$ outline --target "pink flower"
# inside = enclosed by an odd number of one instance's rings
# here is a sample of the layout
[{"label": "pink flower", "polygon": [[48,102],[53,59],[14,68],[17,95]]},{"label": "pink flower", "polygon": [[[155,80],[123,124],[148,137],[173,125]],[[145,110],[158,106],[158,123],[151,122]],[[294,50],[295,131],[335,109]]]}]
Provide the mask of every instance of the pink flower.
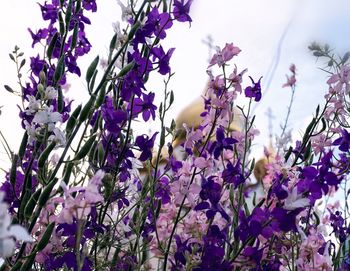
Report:
[{"label": "pink flower", "polygon": [[[64,201],[64,205],[61,212],[57,218],[57,222],[64,222],[69,224],[73,223],[73,218],[80,219],[84,219],[90,214],[92,206],[99,202],[103,202],[104,198],[99,192],[99,188],[102,183],[102,180],[104,176],[104,171],[99,170],[91,179],[87,187],[73,187],[68,189],[67,185],[63,182],[60,184],[64,191],[65,200]],[[74,198],[72,195],[73,193],[78,193]]]},{"label": "pink flower", "polygon": [[321,133],[321,134],[314,136],[311,139],[311,144],[314,151],[316,155],[322,152],[324,152],[326,147],[328,147],[332,146],[332,143],[330,139],[327,139],[325,134]]},{"label": "pink flower", "polygon": [[286,83],[281,86],[283,87],[294,87],[296,83],[296,77],[294,75],[290,76],[286,75],[287,79],[287,82]]},{"label": "pink flower", "polygon": [[281,86],[284,87],[295,87],[296,81],[296,66],[293,64],[291,64],[289,70],[291,71],[292,75],[290,76],[286,75],[287,79],[287,82]]},{"label": "pink flower", "polygon": [[242,86],[241,86],[243,75],[249,70],[245,69],[239,73],[237,71],[237,67],[235,64],[235,68],[234,70],[229,76],[229,80],[234,88],[235,92],[242,93]]},{"label": "pink flower", "polygon": [[218,47],[216,47],[216,49],[217,53],[211,59],[209,67],[214,66],[212,65],[218,64],[219,67],[223,66],[224,64],[230,60],[235,56],[239,54],[241,50],[237,47],[233,45],[233,43],[229,44],[226,44],[226,45],[222,50]]},{"label": "pink flower", "polygon": [[343,87],[345,87],[345,89],[344,89],[346,94],[350,93],[350,67],[348,66],[342,66],[340,69],[339,73],[333,75],[329,78],[327,82],[331,87],[331,85],[335,86],[333,87],[336,92],[339,93],[343,91]]}]

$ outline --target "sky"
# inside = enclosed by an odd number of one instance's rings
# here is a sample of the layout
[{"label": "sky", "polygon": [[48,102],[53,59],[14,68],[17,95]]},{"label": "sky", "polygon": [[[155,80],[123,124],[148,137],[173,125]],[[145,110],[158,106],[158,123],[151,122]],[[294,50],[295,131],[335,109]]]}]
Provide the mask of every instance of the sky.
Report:
[{"label": "sky", "polygon": [[[208,79],[206,72],[208,64],[208,47],[202,42],[210,34],[215,44],[222,47],[227,43],[233,43],[243,51],[235,60],[239,70],[248,69],[248,74],[254,78],[263,77],[263,100],[255,108],[257,128],[261,130],[261,134],[257,140],[257,150],[261,151],[261,147],[267,142],[268,122],[266,115],[267,108],[271,107],[275,116],[274,123],[274,133],[280,133],[279,127],[285,117],[290,96],[290,89],[281,87],[290,64],[294,63],[297,68],[297,86],[295,102],[292,109],[290,127],[294,128],[294,136],[299,136],[317,105],[323,103],[323,95],[327,89],[327,74],[319,70],[324,64],[311,55],[307,48],[312,41],[327,42],[336,52],[343,53],[350,49],[350,0],[247,0],[243,1],[233,0],[194,0],[191,16],[193,20],[192,24],[177,24],[168,32],[168,36],[164,44],[165,48],[175,47],[176,50],[171,61],[171,67],[175,74],[170,85],[175,94],[175,101],[168,120],[175,117],[188,104],[200,95]],[[18,98],[8,94],[2,87],[5,83],[16,89],[15,68],[8,56],[15,44],[20,47],[28,59],[37,53],[31,47],[31,41],[27,28],[37,29],[45,25],[42,20],[37,1],[27,0],[3,0],[0,19],[1,28],[0,43],[0,80],[1,96],[0,103],[2,113],[0,117],[0,129],[15,151],[18,147],[21,131],[16,104],[19,102]],[[98,0],[98,12],[90,16],[93,26],[87,28],[87,34],[93,47],[92,51],[80,61],[83,72],[98,53],[102,58],[106,56],[110,38],[113,33],[112,24],[120,18],[120,10],[116,0]],[[88,99],[84,78],[70,76],[71,87],[69,94],[78,103]],[[267,84],[271,65],[276,65],[276,71],[267,89]],[[149,126],[140,126],[141,131],[156,130],[156,124]],[[0,149],[0,166],[6,159],[3,150]],[[163,91],[156,83],[151,90],[157,93]],[[275,62],[279,45],[280,47],[279,61]],[[286,31],[285,37],[281,40],[282,34]]]}]

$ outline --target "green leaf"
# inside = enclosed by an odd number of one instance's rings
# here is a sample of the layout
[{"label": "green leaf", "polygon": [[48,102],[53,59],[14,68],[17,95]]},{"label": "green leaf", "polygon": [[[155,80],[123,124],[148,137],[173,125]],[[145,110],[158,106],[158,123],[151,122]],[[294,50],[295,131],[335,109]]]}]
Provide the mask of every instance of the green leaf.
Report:
[{"label": "green leaf", "polygon": [[50,239],[55,226],[55,222],[51,222],[47,227],[42,237],[35,248],[37,252],[43,250],[47,245]]},{"label": "green leaf", "polygon": [[61,10],[58,14],[59,24],[59,31],[61,36],[64,36],[65,32],[64,20],[63,19],[63,18]]},{"label": "green leaf", "polygon": [[61,87],[59,85],[58,90],[57,106],[57,109],[60,114],[61,113],[63,112],[64,108],[64,106],[63,95]]},{"label": "green leaf", "polygon": [[58,63],[54,73],[54,81],[55,83],[59,82],[59,81],[64,73],[65,67],[65,57],[66,56],[62,55]]},{"label": "green leaf", "polygon": [[50,181],[48,185],[46,185],[41,194],[39,198],[38,203],[39,207],[44,207],[49,198],[52,191],[54,187],[58,180],[59,179],[55,178],[54,179]]},{"label": "green leaf", "polygon": [[67,137],[69,137],[75,126],[79,115],[82,108],[82,107],[81,103],[73,112],[67,122],[66,129],[66,133]]},{"label": "green leaf", "polygon": [[88,117],[90,113],[94,106],[94,103],[96,99],[96,95],[92,95],[87,103],[83,108],[79,117],[79,122],[81,123],[85,121]]},{"label": "green leaf", "polygon": [[87,71],[86,76],[86,80],[89,85],[89,83],[96,69],[99,62],[99,56],[97,56],[92,62],[88,68]]},{"label": "green leaf", "polygon": [[84,145],[79,151],[73,159],[73,161],[78,160],[80,160],[84,158],[89,152],[91,148],[95,141],[96,137],[96,135],[93,135],[88,139]]},{"label": "green leaf", "polygon": [[39,198],[42,191],[42,189],[38,189],[30,198],[24,209],[24,217],[28,219],[30,218],[37,203]]},{"label": "green leaf", "polygon": [[53,51],[53,50],[55,47],[58,37],[58,36],[59,35],[57,31],[52,38],[49,45],[46,53],[48,58],[51,59]]},{"label": "green leaf", "polygon": [[128,64],[118,73],[117,78],[123,77],[124,76],[134,67],[135,63],[133,60],[132,62],[131,62]]},{"label": "green leaf", "polygon": [[56,141],[55,143],[54,141],[50,143],[44,150],[39,157],[38,162],[38,168],[41,169],[44,167],[45,163],[48,159],[48,157],[49,155],[56,145]]},{"label": "green leaf", "polygon": [[140,21],[137,21],[132,27],[128,35],[128,39],[129,41],[132,40],[136,32],[139,28],[141,25]]},{"label": "green leaf", "polygon": [[73,32],[72,39],[70,47],[71,51],[72,50],[76,47],[78,34],[79,26],[79,24],[77,23],[75,23]]}]

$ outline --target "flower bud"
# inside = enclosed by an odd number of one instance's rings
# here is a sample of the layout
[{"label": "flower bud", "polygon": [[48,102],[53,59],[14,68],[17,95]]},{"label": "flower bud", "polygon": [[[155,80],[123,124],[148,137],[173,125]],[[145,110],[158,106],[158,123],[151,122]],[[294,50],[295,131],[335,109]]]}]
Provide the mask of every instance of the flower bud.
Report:
[{"label": "flower bud", "polygon": [[44,95],[44,87],[40,82],[37,87],[38,92],[42,95]]},{"label": "flower bud", "polygon": [[41,154],[39,157],[38,162],[38,168],[41,169],[44,167],[45,163],[48,159],[48,157],[49,155],[56,145],[56,142],[54,141],[52,141]]},{"label": "flower bud", "polygon": [[24,217],[29,219],[30,218],[38,200],[40,196],[42,190],[40,189],[39,189],[31,196],[27,204],[24,209]]},{"label": "flower bud", "polygon": [[58,179],[56,178],[54,178],[44,189],[39,198],[38,203],[39,207],[44,207],[49,198],[54,186],[56,183]]},{"label": "flower bud", "polygon": [[78,117],[82,108],[82,107],[81,103],[73,112],[67,122],[66,129],[66,133],[68,138],[74,128],[76,124]]},{"label": "flower bud", "polygon": [[46,75],[44,71],[40,71],[39,76],[40,79],[42,83],[45,83],[46,81]]},{"label": "flower bud", "polygon": [[80,115],[79,118],[79,122],[81,123],[85,121],[89,116],[90,112],[93,108],[94,103],[96,99],[96,95],[92,95],[87,103],[82,110]]}]

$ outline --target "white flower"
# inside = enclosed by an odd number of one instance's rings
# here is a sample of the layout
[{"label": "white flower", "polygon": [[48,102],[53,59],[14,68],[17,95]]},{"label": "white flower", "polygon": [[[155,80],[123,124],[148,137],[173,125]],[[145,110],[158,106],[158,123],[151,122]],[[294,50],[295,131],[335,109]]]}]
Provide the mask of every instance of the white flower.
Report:
[{"label": "white flower", "polygon": [[25,120],[24,119],[25,128],[27,132],[28,136],[28,144],[31,145],[32,145],[35,140],[37,140],[38,128],[35,128],[35,125],[31,124],[29,124],[29,122]]},{"label": "white flower", "polygon": [[53,112],[53,108],[51,105],[50,107],[46,107],[36,113],[33,119],[33,122],[40,124],[49,124],[49,126],[48,130],[50,131],[54,130],[54,124],[59,121],[62,121],[62,115],[58,112]]},{"label": "white flower", "polygon": [[8,205],[3,202],[4,194],[3,192],[0,192],[0,258],[4,258],[8,257],[12,255],[15,248],[16,241],[32,242],[33,240],[31,236],[28,233],[26,229],[19,225],[11,225],[11,218],[7,211]]},{"label": "white flower", "polygon": [[41,108],[40,101],[41,100],[36,100],[36,98],[32,95],[28,95],[27,98],[29,102],[28,107],[25,111],[26,113],[30,115],[35,113]]},{"label": "white flower", "polygon": [[301,194],[298,194],[297,189],[297,187],[294,187],[291,193],[288,190],[288,197],[285,199],[284,204],[284,209],[289,210],[293,210],[298,208],[302,208],[308,206],[310,203],[309,199],[305,198],[303,198]]},{"label": "white flower", "polygon": [[119,0],[117,0],[118,5],[121,7],[122,13],[122,19],[123,21],[127,21],[132,18],[132,10],[130,6],[126,6]]},{"label": "white flower", "polygon": [[45,99],[49,100],[56,99],[58,95],[58,94],[57,90],[53,87],[52,86],[48,86],[45,91]]},{"label": "white flower", "polygon": [[55,148],[56,148],[60,147],[65,146],[66,142],[66,138],[64,133],[59,129],[55,127],[53,130],[53,133],[55,133],[48,138],[49,142],[53,141],[57,144]]}]

